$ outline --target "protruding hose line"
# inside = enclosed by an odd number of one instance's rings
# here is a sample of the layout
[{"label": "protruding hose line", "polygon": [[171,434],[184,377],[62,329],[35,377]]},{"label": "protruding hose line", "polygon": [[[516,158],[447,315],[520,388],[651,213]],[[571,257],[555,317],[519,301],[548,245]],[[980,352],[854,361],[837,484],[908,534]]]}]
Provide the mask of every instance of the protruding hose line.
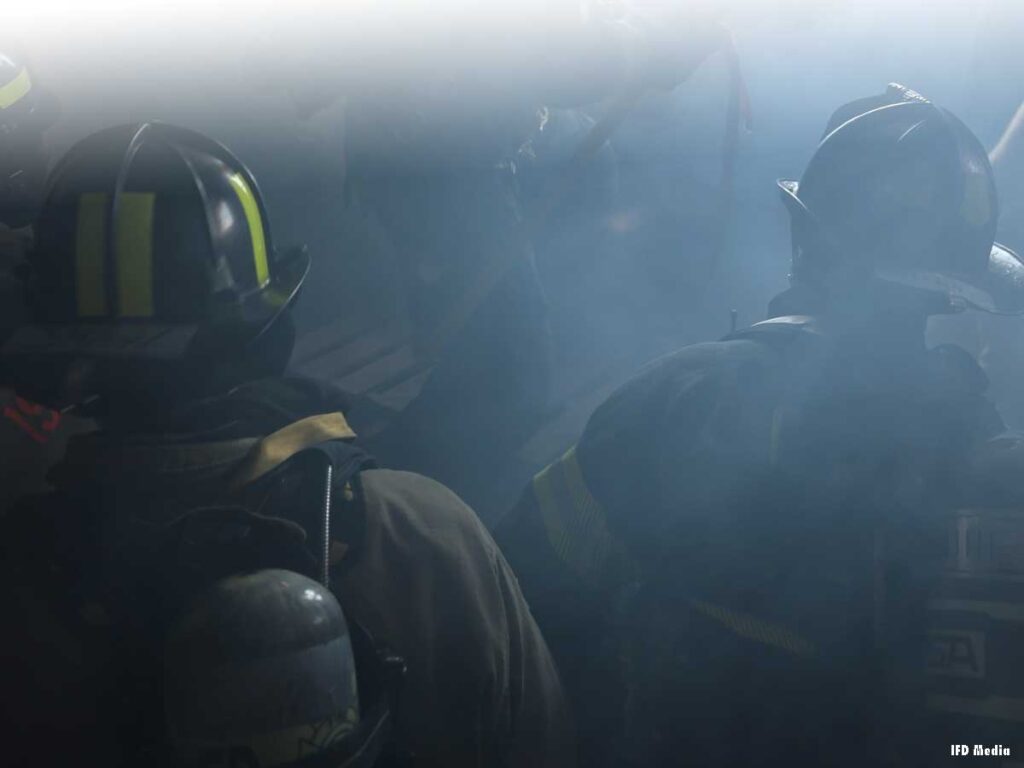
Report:
[{"label": "protruding hose line", "polygon": [[328,460],[326,471],[326,476],[324,494],[322,534],[321,569],[320,579],[325,588],[330,588],[329,578],[330,558],[330,528],[331,506],[333,475],[333,464]]}]

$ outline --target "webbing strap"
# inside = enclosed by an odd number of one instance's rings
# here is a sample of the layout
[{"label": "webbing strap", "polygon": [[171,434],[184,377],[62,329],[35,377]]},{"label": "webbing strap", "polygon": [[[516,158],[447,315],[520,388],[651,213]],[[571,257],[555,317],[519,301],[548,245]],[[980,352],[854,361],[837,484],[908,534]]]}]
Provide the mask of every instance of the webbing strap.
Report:
[{"label": "webbing strap", "polygon": [[341,413],[335,412],[304,418],[258,440],[232,475],[229,486],[235,489],[244,487],[276,468],[303,450],[330,440],[343,440],[355,438],[355,434]]}]

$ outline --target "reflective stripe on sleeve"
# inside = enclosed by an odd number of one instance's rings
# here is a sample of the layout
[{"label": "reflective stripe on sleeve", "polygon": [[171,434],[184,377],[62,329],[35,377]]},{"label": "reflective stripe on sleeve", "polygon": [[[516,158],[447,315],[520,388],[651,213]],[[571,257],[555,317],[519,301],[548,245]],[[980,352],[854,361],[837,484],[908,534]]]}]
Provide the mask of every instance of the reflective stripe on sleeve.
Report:
[{"label": "reflective stripe on sleeve", "polygon": [[721,624],[735,634],[762,644],[769,645],[799,656],[809,656],[817,653],[814,645],[789,629],[759,619],[745,613],[697,600],[689,600],[691,607],[699,613]]},{"label": "reflective stripe on sleeve", "polygon": [[934,694],[927,697],[927,705],[929,709],[960,714],[964,714],[987,719],[1006,720],[1014,722],[1024,722],[1024,699],[991,696],[983,698],[971,698],[960,696]]},{"label": "reflective stripe on sleeve", "polygon": [[577,460],[575,446],[558,460],[537,475],[533,481],[533,487],[549,542],[556,556],[578,577],[589,583],[602,582],[613,568],[625,556],[624,547],[612,536],[607,527],[605,510],[598,500],[594,498],[587,487]]},{"label": "reflective stripe on sleeve", "polygon": [[0,109],[7,109],[17,103],[27,95],[31,90],[32,86],[30,77],[27,69],[22,68],[18,75],[8,83],[0,87]]}]

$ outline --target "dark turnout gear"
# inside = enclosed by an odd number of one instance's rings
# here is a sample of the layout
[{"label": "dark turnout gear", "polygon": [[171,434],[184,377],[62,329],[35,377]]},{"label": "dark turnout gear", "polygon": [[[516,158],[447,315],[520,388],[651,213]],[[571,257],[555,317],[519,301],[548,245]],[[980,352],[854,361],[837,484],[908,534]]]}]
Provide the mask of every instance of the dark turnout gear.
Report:
[{"label": "dark turnout gear", "polygon": [[998,212],[994,177],[984,147],[963,123],[949,112],[901,86],[891,85],[885,95],[858,100],[839,108],[828,122],[826,133],[799,182],[778,182],[793,221],[793,279],[800,284],[825,287],[835,296],[851,290],[861,291],[864,281],[873,278],[911,288],[930,296],[932,312],[951,312],[968,306],[992,312],[1024,312],[1024,267],[1010,250],[994,244]]},{"label": "dark turnout gear", "polygon": [[942,576],[933,589],[929,603],[928,705],[942,733],[956,734],[956,742],[1007,747],[1016,761],[1024,744],[1024,673],[1020,661],[1024,605],[1024,492],[1020,482],[1024,443],[1018,434],[1005,434],[985,445],[970,465],[970,489],[961,508],[947,518],[947,550]]},{"label": "dark turnout gear", "polygon": [[[965,354],[955,349],[921,350],[901,382],[851,378],[844,373],[858,359],[805,318],[777,318],[719,343],[695,345],[653,364],[596,410],[577,446],[536,478],[520,503],[499,526],[495,535],[516,571],[580,710],[581,744],[596,736],[595,729],[621,722],[620,749],[608,756],[608,764],[652,765],[679,750],[703,765],[773,765],[784,758],[796,764],[861,765],[879,745],[868,739],[870,723],[908,715],[884,709],[902,703],[887,691],[875,648],[914,642],[881,620],[888,613],[900,617],[920,581],[898,572],[886,598],[874,584],[907,554],[930,505],[941,503],[962,452],[999,428],[998,417],[981,396],[985,378]],[[883,554],[874,545],[884,532],[894,550]],[[871,360],[866,350],[860,353],[863,370]]]},{"label": "dark turnout gear", "polygon": [[119,387],[127,377],[137,389],[143,381],[165,398],[169,380],[195,388],[187,372],[200,370],[205,378],[221,356],[255,343],[294,299],[310,265],[308,255],[301,248],[283,255],[276,250],[258,186],[246,167],[223,146],[195,132],[167,125],[150,123],[112,128],[90,136],[71,149],[52,174],[38,225],[40,235],[32,256],[27,296],[34,323],[17,331],[4,350],[19,390],[46,402],[67,403],[69,386],[86,396]]},{"label": "dark turnout gear", "polygon": [[[255,181],[225,149],[195,133],[150,123],[101,132],[74,148],[55,173],[42,219],[51,225],[39,245],[29,289],[37,324],[7,344],[4,358],[26,364],[19,374],[27,387],[76,403],[90,393],[101,429],[70,441],[64,460],[51,473],[54,493],[29,499],[3,521],[0,592],[26,620],[0,636],[0,649],[14,675],[5,688],[3,719],[21,726],[4,757],[13,765],[80,761],[117,766],[159,763],[167,757],[168,736],[184,764],[343,765],[392,766],[413,753],[421,766],[562,766],[571,764],[571,734],[558,675],[508,566],[476,515],[448,490],[421,476],[376,470],[346,422],[344,397],[330,386],[282,376],[293,341],[286,311],[306,273],[306,254],[276,260]],[[403,658],[409,669],[399,698],[393,697]],[[285,754],[308,736],[310,749]],[[350,693],[354,667],[359,701]]]},{"label": "dark turnout gear", "polygon": [[[149,715],[159,711],[159,630],[202,584],[259,567],[286,568],[314,578],[320,569],[320,517],[324,496],[324,446],[339,448],[331,453],[333,510],[329,539],[330,583],[349,620],[405,660],[408,670],[393,717],[396,736],[418,765],[572,765],[572,732],[554,665],[509,567],[478,519],[459,499],[437,483],[413,474],[371,469],[339,412],[339,395],[297,379],[259,382],[181,413],[177,435],[89,435],[73,440],[64,463],[55,472],[57,492],[10,521],[26,530],[5,540],[13,550],[5,563],[20,576],[13,581],[60,599],[55,617],[67,625],[55,638],[79,647],[82,664],[67,653],[41,667],[30,654],[14,690],[27,738],[49,727],[50,690],[66,678],[83,683],[66,687],[67,730],[78,725],[98,747],[127,761],[160,733]],[[26,627],[3,638],[5,653],[33,642],[35,632]],[[113,640],[81,617],[99,613],[116,618]],[[95,715],[87,716],[71,705],[100,696]],[[213,515],[203,508],[229,502],[244,511]],[[119,657],[104,658],[112,642],[123,649]],[[139,592],[169,595],[160,601],[143,600]],[[38,580],[38,562],[49,563]]]},{"label": "dark turnout gear", "polygon": [[[785,186],[794,221],[794,287],[773,301],[772,319],[715,342],[691,346],[654,362],[596,409],[576,446],[539,475],[495,531],[559,663],[579,716],[580,741],[589,765],[677,765],[681,754],[698,766],[933,766],[947,756],[949,737],[926,715],[929,603],[946,559],[949,516],[969,502],[971,456],[1004,426],[985,394],[987,379],[971,356],[955,346],[925,347],[925,318],[968,293],[923,286],[928,300],[917,300],[889,270],[979,277],[990,261],[995,203],[985,158],[966,151],[977,144],[952,116],[906,92],[893,105],[841,109],[799,185]],[[954,188],[926,181],[942,171],[955,181]],[[924,183],[923,197],[907,202],[913,182]]]},{"label": "dark turnout gear", "polygon": [[[966,451],[1000,428],[998,417],[981,396],[985,378],[964,353],[950,348],[919,352],[899,381],[850,377],[847,370],[869,369],[870,354],[838,344],[806,318],[777,318],[723,342],[695,345],[656,362],[597,409],[575,449],[540,474],[495,532],[555,653],[578,711],[581,745],[594,744],[594,764],[654,765],[682,753],[702,765],[875,765],[880,748],[899,749],[878,730],[888,722],[904,738],[921,716],[886,666],[910,659],[919,664],[924,647],[921,597],[925,576],[906,562],[940,563],[944,532],[932,526],[928,513],[945,505]],[[927,764],[938,752],[917,755]]]}]

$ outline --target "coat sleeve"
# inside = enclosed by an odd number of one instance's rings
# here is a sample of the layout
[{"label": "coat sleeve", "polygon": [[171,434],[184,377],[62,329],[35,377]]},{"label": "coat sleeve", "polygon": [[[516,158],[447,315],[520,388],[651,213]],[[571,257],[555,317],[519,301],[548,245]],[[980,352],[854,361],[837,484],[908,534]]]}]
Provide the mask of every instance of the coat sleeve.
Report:
[{"label": "coat sleeve", "polygon": [[573,766],[575,751],[572,727],[561,683],[547,647],[509,567],[477,516],[446,488],[423,477],[409,473],[375,470],[362,473],[367,521],[363,541],[346,556],[333,579],[345,612],[404,657],[409,668],[396,719],[399,733],[416,756],[417,766]]}]

